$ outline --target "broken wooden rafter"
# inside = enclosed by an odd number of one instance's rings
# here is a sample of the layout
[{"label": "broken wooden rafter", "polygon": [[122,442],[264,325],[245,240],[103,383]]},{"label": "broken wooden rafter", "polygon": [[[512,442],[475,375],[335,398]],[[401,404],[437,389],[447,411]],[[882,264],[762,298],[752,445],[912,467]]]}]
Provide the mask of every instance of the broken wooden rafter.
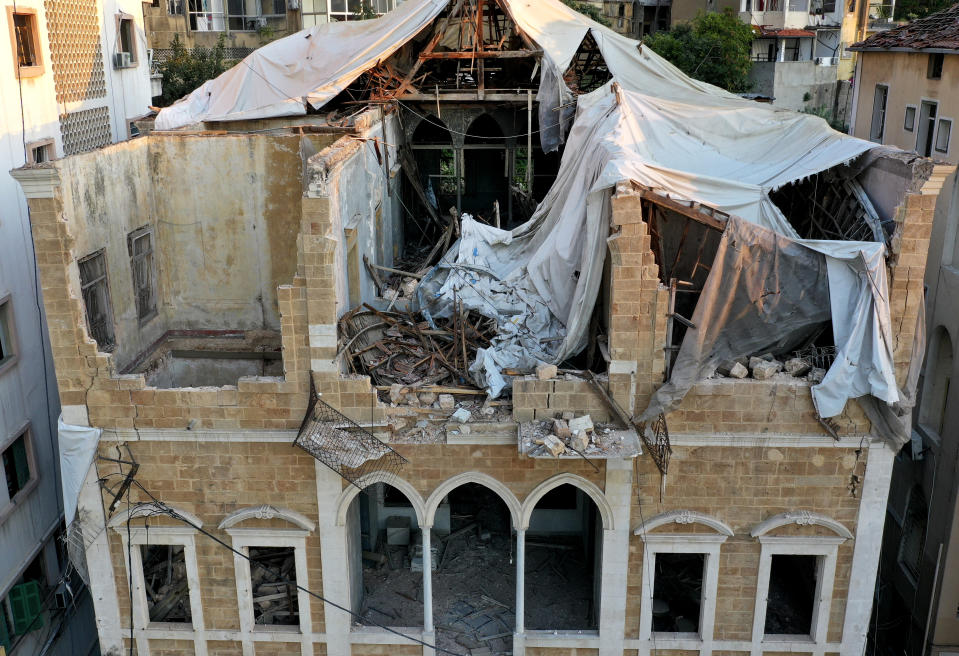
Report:
[{"label": "broken wooden rafter", "polygon": [[478,51],[446,51],[426,53],[419,54],[419,58],[425,59],[500,59],[515,58],[538,57],[542,56],[542,50],[497,51],[491,50],[480,50]]},{"label": "broken wooden rafter", "polygon": [[724,231],[729,215],[715,208],[708,207],[695,202],[686,204],[648,189],[643,189],[640,193],[641,198],[665,209],[670,210],[720,232]]}]

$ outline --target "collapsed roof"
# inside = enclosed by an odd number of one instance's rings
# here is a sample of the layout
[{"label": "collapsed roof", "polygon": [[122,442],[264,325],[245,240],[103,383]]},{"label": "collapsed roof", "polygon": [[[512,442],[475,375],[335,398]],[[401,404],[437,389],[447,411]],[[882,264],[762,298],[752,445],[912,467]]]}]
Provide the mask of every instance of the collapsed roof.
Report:
[{"label": "collapsed roof", "polygon": [[[525,53],[538,56],[540,136],[544,149],[553,150],[564,137],[567,117],[572,123],[557,179],[529,222],[512,230],[501,230],[464,217],[460,239],[420,286],[418,301],[426,317],[449,314],[453,299],[497,321],[498,335],[489,349],[480,349],[470,374],[495,397],[508,383],[501,369],[529,367],[541,361],[558,363],[583,349],[600,284],[610,223],[609,199],[618,182],[632,182],[653,193],[712,206],[730,215],[692,321],[699,329],[687,331],[668,382],[658,390],[639,420],[647,420],[678,406],[688,389],[729,359],[787,345],[831,319],[838,355],[822,383],[811,389],[817,410],[824,419],[841,413],[848,399],[866,396],[892,406],[903,401],[894,376],[882,229],[873,230],[873,241],[804,240],[769,195],[775,190],[853,160],[878,145],[833,131],[822,119],[752,102],[688,77],[647,48],[596,23],[555,0],[496,0],[525,40]],[[323,24],[264,46],[230,70],[157,115],[157,129],[174,129],[191,123],[296,115],[323,107],[359,77],[382,64],[410,40],[429,35],[434,46],[464,1],[408,0],[393,12],[376,20]],[[597,45],[611,79],[602,87],[574,98],[563,77],[587,36]],[[908,437],[900,422],[891,420],[888,438],[901,443]]]}]

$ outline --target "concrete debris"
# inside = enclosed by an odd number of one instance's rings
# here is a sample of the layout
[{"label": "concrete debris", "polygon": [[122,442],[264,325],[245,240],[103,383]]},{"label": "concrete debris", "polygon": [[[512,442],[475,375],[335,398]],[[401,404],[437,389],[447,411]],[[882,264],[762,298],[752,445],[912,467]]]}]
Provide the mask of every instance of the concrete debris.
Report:
[{"label": "concrete debris", "polygon": [[566,448],[565,444],[558,438],[554,435],[548,435],[543,438],[542,443],[553,456],[558,456],[564,453]]},{"label": "concrete debris", "polygon": [[464,424],[470,420],[471,416],[471,412],[464,408],[458,408],[450,417],[451,420],[459,423]]},{"label": "concrete debris", "polygon": [[579,417],[575,417],[568,422],[569,430],[574,433],[577,431],[585,432],[594,430],[594,426],[591,419],[590,415],[584,415]]},{"label": "concrete debris", "polygon": [[750,359],[750,368],[754,379],[761,380],[766,380],[772,377],[779,372],[782,366],[778,361],[771,361],[754,357]]},{"label": "concrete debris", "polygon": [[445,409],[451,409],[455,407],[455,402],[454,398],[452,394],[440,394],[438,397],[439,407]]},{"label": "concrete debris", "polygon": [[813,367],[806,376],[806,380],[815,384],[818,384],[822,382],[826,374],[826,370],[818,367]]},{"label": "concrete debris", "polygon": [[418,395],[419,404],[420,403],[425,406],[432,405],[437,399],[437,394],[433,392],[420,392]]},{"label": "concrete debris", "polygon": [[784,370],[791,375],[795,377],[799,377],[808,373],[812,368],[811,364],[800,358],[792,358],[785,361],[784,366]]},{"label": "concrete debris", "polygon": [[566,420],[567,422],[571,420],[575,417],[575,413],[574,413],[570,411],[566,411],[562,413],[562,419]]},{"label": "concrete debris", "polygon": [[736,361],[730,369],[728,376],[733,378],[742,379],[748,376],[749,372],[748,368],[742,364]]},{"label": "concrete debris", "polygon": [[574,431],[570,441],[570,446],[577,451],[584,452],[589,447],[590,441],[588,435],[585,431]]},{"label": "concrete debris", "polygon": [[399,384],[395,383],[390,386],[389,394],[391,402],[395,404],[401,403],[405,397],[405,387]]},{"label": "concrete debris", "polygon": [[567,422],[566,420],[560,419],[554,419],[552,427],[553,434],[562,439],[567,439],[572,436]]},{"label": "concrete debris", "polygon": [[541,364],[536,367],[535,372],[539,380],[548,380],[556,377],[558,373],[558,369],[557,366],[549,364]]}]

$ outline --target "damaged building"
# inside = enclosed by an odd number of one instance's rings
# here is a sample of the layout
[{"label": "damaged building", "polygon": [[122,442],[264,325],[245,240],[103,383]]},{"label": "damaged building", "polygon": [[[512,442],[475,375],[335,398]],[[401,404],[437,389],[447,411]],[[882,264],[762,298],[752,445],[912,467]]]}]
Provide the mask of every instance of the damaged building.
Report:
[{"label": "damaged building", "polygon": [[91,583],[102,649],[150,654],[652,654],[861,654],[866,642],[893,456],[905,441],[923,347],[922,282],[933,212],[946,210],[955,169],[831,131],[821,119],[750,102],[686,77],[653,53],[551,0],[409,0],[381,19],[319,26],[273,42],[158,115],[153,132],[132,141],[13,172],[28,198],[63,413],[60,434],[65,497],[77,500],[70,556]]}]

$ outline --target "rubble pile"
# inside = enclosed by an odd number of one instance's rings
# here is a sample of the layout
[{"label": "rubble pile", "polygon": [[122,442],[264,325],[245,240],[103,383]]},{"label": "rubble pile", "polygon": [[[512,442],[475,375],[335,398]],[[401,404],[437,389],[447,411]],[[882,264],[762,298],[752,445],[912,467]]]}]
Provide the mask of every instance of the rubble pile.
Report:
[{"label": "rubble pile", "polygon": [[370,375],[377,385],[433,385],[444,384],[461,385],[470,380],[468,370],[475,357],[477,349],[488,347],[495,332],[495,322],[475,312],[461,309],[450,318],[436,318],[433,326],[420,316],[412,313],[384,312],[365,304],[343,315],[338,324],[341,346],[339,354],[346,357],[351,372]]},{"label": "rubble pile", "polygon": [[593,423],[589,414],[577,416],[572,412],[564,412],[560,418],[524,422],[520,427],[520,450],[529,457],[592,456],[612,457],[621,451],[627,450],[633,443],[627,438],[628,430],[623,430],[611,423]]},{"label": "rubble pile", "polygon": [[817,366],[819,358],[809,357],[798,352],[792,357],[781,361],[769,353],[757,356],[739,358],[722,364],[716,370],[716,377],[723,377],[737,379],[743,379],[750,377],[756,380],[765,380],[785,378],[796,378],[816,384],[821,383],[829,366],[829,362],[820,362],[826,366]]}]

